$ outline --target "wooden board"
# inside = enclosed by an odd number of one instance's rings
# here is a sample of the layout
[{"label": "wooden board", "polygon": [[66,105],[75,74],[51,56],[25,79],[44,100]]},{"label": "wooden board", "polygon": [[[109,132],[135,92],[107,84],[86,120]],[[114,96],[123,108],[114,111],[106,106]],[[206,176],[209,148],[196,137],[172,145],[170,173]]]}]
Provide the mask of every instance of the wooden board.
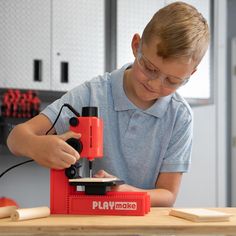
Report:
[{"label": "wooden board", "polygon": [[181,208],[179,209],[172,209],[169,214],[170,215],[182,218],[196,222],[214,222],[229,221],[232,214],[222,212],[214,210],[205,209],[201,208]]},{"label": "wooden board", "polygon": [[81,182],[79,183],[88,182],[111,182],[117,180],[119,180],[115,177],[113,178],[81,178],[73,179],[69,179],[69,182]]}]

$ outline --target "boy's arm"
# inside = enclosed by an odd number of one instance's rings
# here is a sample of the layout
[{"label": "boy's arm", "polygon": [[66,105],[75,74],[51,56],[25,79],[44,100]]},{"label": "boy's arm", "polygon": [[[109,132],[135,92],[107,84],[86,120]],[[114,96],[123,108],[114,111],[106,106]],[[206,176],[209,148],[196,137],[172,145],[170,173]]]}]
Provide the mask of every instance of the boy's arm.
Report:
[{"label": "boy's arm", "polygon": [[[179,189],[182,177],[182,173],[174,172],[171,172],[167,173],[160,173],[156,184],[156,189],[143,189],[137,188],[133,186],[125,184],[118,186],[114,188],[115,191],[132,192],[136,191],[137,192],[148,192],[150,196],[151,202],[151,206],[154,207],[171,207],[173,206],[177,196]],[[97,177],[114,177],[109,174],[103,170],[101,170],[94,176]]]},{"label": "boy's arm", "polygon": [[52,125],[49,119],[43,114],[39,114],[39,115],[24,123],[18,125],[13,129],[9,135],[7,140],[7,144],[11,152],[15,155],[28,157],[34,160],[43,166],[59,169],[66,168],[75,163],[78,158],[80,157],[77,151],[76,151],[69,145],[65,141],[72,137],[76,138],[80,138],[80,134],[77,134],[70,131],[61,135],[51,135],[56,132],[54,128],[49,135],[45,135],[51,126]]},{"label": "boy's arm", "polygon": [[180,186],[182,178],[182,173],[178,172],[164,172],[160,173],[156,183],[156,189],[150,190],[148,191],[150,195],[151,199],[151,202],[152,206],[172,207],[174,205]]}]

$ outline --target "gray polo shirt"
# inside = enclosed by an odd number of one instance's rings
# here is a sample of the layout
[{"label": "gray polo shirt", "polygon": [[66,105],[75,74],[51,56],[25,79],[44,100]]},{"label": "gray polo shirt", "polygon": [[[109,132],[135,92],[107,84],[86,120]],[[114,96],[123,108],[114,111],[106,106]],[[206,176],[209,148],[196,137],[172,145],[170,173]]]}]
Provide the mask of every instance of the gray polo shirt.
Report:
[{"label": "gray polo shirt", "polygon": [[[64,103],[68,103],[74,107],[80,114],[82,106],[95,106],[99,107],[99,116],[103,118],[104,122],[104,157],[94,161],[94,174],[98,169],[103,169],[111,174],[116,176],[123,180],[128,184],[145,189],[155,188],[155,182],[160,172],[185,172],[189,169],[192,143],[192,127],[193,121],[191,109],[185,100],[177,93],[158,99],[151,107],[146,110],[142,110],[136,107],[126,96],[123,87],[123,79],[124,71],[129,65],[122,66],[122,68],[95,78],[76,87],[54,102],[42,111],[53,123],[61,107]],[[59,135],[69,130],[69,117],[75,116],[66,108],[64,108],[55,126],[56,131]],[[81,175],[87,178],[87,160],[83,158],[81,161],[85,169],[82,170]]]}]

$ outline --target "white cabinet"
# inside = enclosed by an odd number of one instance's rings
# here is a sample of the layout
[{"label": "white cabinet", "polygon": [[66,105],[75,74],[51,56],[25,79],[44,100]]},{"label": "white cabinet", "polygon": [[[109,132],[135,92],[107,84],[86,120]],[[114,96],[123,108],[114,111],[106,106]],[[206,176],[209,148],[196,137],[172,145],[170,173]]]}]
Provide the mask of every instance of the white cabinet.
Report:
[{"label": "white cabinet", "polygon": [[52,24],[52,68],[53,66],[52,75],[52,88],[59,90],[68,90],[85,81],[90,79],[99,74],[103,74],[105,66],[105,47],[104,43],[105,37],[105,11],[104,0],[72,0],[68,1],[64,0],[54,0],[52,7],[53,11]]},{"label": "white cabinet", "polygon": [[[14,88],[37,89],[46,89],[50,88],[50,69],[51,65],[50,60],[50,12],[50,0],[9,0],[11,1],[4,0],[0,0],[0,35],[1,33],[0,42],[0,88]],[[41,76],[42,81],[34,81],[34,63],[38,68],[39,75],[37,79],[40,80]],[[42,74],[40,75],[40,65],[42,69]]]},{"label": "white cabinet", "polygon": [[66,91],[85,81],[99,74],[103,74],[105,66],[104,48],[105,30],[105,8],[104,0],[72,0],[68,1],[64,0],[0,0],[0,31],[1,35],[0,42],[0,87],[5,88],[11,88],[32,89],[45,90]]}]

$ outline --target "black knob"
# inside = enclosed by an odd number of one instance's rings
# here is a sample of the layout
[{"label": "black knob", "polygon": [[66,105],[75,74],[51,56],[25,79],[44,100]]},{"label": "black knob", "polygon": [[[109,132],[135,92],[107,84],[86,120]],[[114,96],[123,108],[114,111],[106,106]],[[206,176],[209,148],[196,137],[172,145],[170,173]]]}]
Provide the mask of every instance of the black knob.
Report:
[{"label": "black knob", "polygon": [[71,138],[66,141],[70,146],[71,146],[77,151],[80,153],[81,153],[83,149],[83,145],[81,141],[79,139]]},{"label": "black knob", "polygon": [[80,178],[82,177],[79,175],[79,168],[82,166],[78,163],[77,163],[73,165],[72,165],[68,168],[65,169],[65,174],[69,179]]},{"label": "black knob", "polygon": [[69,124],[74,127],[76,127],[79,123],[79,119],[78,121],[77,117],[72,117],[71,119],[70,117]]},{"label": "black knob", "polygon": [[98,107],[83,107],[82,110],[82,116],[85,117],[98,117]]}]

